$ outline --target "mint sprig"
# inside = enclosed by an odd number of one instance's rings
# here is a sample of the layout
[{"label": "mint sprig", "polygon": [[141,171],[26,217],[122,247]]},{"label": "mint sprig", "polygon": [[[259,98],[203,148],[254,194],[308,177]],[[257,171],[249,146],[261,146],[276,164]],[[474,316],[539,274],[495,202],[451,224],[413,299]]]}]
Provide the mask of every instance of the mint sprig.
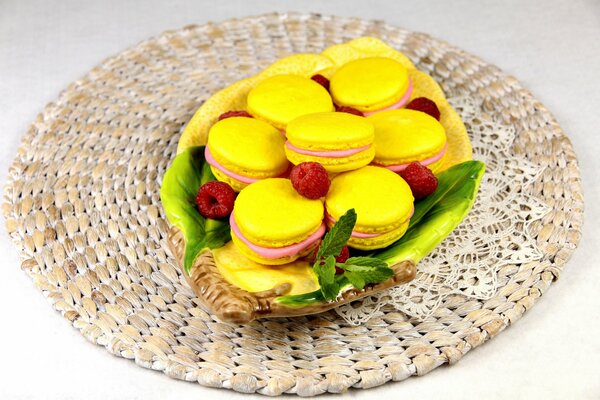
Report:
[{"label": "mint sprig", "polygon": [[357,219],[357,215],[354,209],[350,209],[343,215],[339,219],[325,236],[317,253],[316,259],[319,261],[330,256],[338,256],[342,249],[349,239],[351,235]]},{"label": "mint sprig", "polygon": [[330,255],[326,258],[324,262],[316,263],[313,268],[318,277],[318,279],[323,295],[326,299],[335,299],[339,291],[339,284],[335,280],[335,275],[336,271],[335,266],[335,257]]},{"label": "mint sprig", "polygon": [[337,265],[338,267],[344,269],[344,275],[350,282],[354,286],[359,289],[364,289],[365,284],[369,284],[382,282],[388,279],[394,275],[394,271],[390,268],[389,268],[387,263],[381,260],[368,257],[350,257],[345,263]]},{"label": "mint sprig", "polygon": [[[313,269],[317,276],[321,292],[325,300],[335,300],[341,289],[347,282],[358,289],[363,289],[365,285],[382,282],[390,278],[394,273],[387,263],[378,259],[367,257],[352,257],[343,263],[335,263],[335,257],[339,255],[352,233],[357,217],[355,210],[351,208],[339,219],[325,236],[317,253]],[[344,270],[344,274],[336,276],[336,267]]]}]

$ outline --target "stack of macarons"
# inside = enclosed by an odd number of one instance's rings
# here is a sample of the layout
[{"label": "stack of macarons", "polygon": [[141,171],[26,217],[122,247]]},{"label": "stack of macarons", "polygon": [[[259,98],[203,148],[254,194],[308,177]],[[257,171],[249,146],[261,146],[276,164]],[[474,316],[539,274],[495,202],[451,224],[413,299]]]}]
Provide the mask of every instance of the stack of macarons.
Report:
[{"label": "stack of macarons", "polygon": [[220,181],[228,183],[235,191],[239,191],[249,184],[262,179],[282,176],[289,169],[289,163],[286,157],[284,149],[285,139],[278,130],[266,122],[252,118],[242,117],[230,117],[222,120],[213,125],[209,133],[207,144],[205,148],[205,158],[216,178]]},{"label": "stack of macarons", "polygon": [[424,112],[406,109],[384,111],[371,115],[366,118],[374,127],[375,133],[375,155],[373,163],[387,168],[395,172],[401,173],[411,162],[418,162],[428,168],[435,173],[442,165],[447,146],[447,140],[444,128],[439,121]]},{"label": "stack of macarons", "polygon": [[346,63],[335,72],[330,81],[330,92],[336,105],[350,107],[360,111],[366,116],[384,110],[400,108],[407,104],[411,97],[413,88],[407,69],[397,61],[389,58],[378,57],[360,59]]},{"label": "stack of macarons", "polygon": [[325,234],[326,226],[323,220],[324,211],[323,202],[319,199],[311,200],[302,196],[294,189],[290,180],[281,178],[274,178],[260,181],[250,185],[240,192],[235,202],[234,208],[230,218],[231,234],[233,242],[241,253],[252,260],[262,264],[271,265],[279,265],[289,263],[314,251],[321,238]]},{"label": "stack of macarons", "polygon": [[[411,162],[418,162],[435,172],[442,164],[447,145],[444,128],[437,120],[424,112],[402,108],[411,100],[413,89],[407,68],[392,58],[372,57],[351,61],[328,73],[331,78],[328,87],[306,77],[293,75],[275,75],[263,80],[250,90],[247,99],[247,112],[252,118],[235,116],[218,121],[210,130],[206,150],[206,159],[217,179],[228,183],[239,193],[230,217],[232,240],[240,252],[253,261],[267,265],[285,264],[312,253],[329,227],[351,208],[357,212],[357,221],[347,246],[362,250],[383,248],[398,240],[407,230],[414,208],[414,198],[408,183],[399,175]],[[322,173],[330,187],[324,198],[303,197],[287,177],[291,165],[317,162],[325,169]],[[335,111],[336,107],[350,107],[359,115]]]},{"label": "stack of macarons", "polygon": [[368,250],[385,247],[402,237],[408,228],[409,222],[414,210],[414,200],[410,187],[399,175],[387,169],[375,166],[367,166],[359,169],[342,173],[333,178],[325,202],[327,224],[331,227],[348,209],[354,208],[357,215],[356,224],[347,245],[357,249]]},{"label": "stack of macarons", "polygon": [[304,115],[294,119],[288,125],[286,130],[287,140],[285,144],[285,150],[288,160],[297,165],[303,162],[319,162],[329,173],[336,173],[360,168],[370,163],[375,155],[375,149],[373,145],[374,137],[374,127],[363,117],[341,112],[325,112]]}]

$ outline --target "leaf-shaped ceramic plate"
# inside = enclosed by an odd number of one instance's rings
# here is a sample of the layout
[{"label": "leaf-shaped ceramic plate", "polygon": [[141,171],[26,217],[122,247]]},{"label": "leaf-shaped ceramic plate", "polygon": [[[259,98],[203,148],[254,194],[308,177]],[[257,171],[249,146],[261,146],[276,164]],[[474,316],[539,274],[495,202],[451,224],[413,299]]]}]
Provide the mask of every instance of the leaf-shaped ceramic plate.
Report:
[{"label": "leaf-shaped ceramic plate", "polygon": [[[347,43],[330,47],[320,54],[298,54],[281,59],[256,76],[239,81],[215,94],[200,107],[188,124],[179,142],[177,156],[163,178],[161,200],[172,227],[169,239],[170,248],[180,264],[188,282],[198,296],[221,320],[242,323],[261,317],[305,315],[321,312],[395,285],[407,282],[415,277],[417,263],[449,234],[466,215],[473,204],[484,168],[482,163],[471,160],[471,146],[464,126],[459,116],[447,102],[441,89],[431,77],[416,69],[404,55],[375,38],[359,38]],[[195,209],[195,194],[202,183],[215,179],[204,160],[204,149],[209,129],[221,114],[227,111],[245,109],[247,92],[261,80],[276,74],[293,74],[311,76],[317,73],[329,76],[340,66],[351,60],[371,56],[383,56],[395,59],[407,67],[414,85],[413,97],[429,97],[436,102],[441,112],[441,122],[447,132],[448,146],[444,171],[438,175],[439,187],[433,195],[415,204],[415,212],[409,229],[403,238],[386,248],[367,254],[385,260],[394,271],[394,276],[387,281],[358,290],[345,282],[336,301],[324,301],[316,277],[308,263],[302,260],[283,266],[266,266],[252,262],[240,254],[230,240],[228,221],[205,219]]]}]

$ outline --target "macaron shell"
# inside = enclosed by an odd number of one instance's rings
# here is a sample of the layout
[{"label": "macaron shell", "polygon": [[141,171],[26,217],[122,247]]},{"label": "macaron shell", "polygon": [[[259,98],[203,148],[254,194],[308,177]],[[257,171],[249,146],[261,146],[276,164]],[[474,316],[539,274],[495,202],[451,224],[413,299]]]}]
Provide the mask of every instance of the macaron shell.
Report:
[{"label": "macaron shell", "polygon": [[268,265],[282,265],[290,263],[298,259],[307,255],[312,251],[313,251],[316,245],[314,245],[295,255],[286,257],[277,258],[273,259],[264,257],[258,254],[251,249],[232,231],[231,232],[232,241],[237,248],[239,252],[249,259],[257,263]]},{"label": "macaron shell", "polygon": [[218,169],[213,166],[210,166],[211,171],[217,180],[228,184],[232,187],[234,191],[239,192],[247,186],[248,186],[248,182],[247,184],[227,175]]},{"label": "macaron shell", "polygon": [[327,112],[325,113],[317,113],[304,115],[294,119],[288,125],[286,131],[287,138],[293,145],[302,149],[315,151],[326,150],[341,150],[364,147],[373,143],[374,137],[374,126],[363,117],[341,112]]},{"label": "macaron shell", "polygon": [[279,176],[288,169],[288,163],[283,148],[286,140],[277,129],[265,122],[253,118],[239,117],[232,117],[217,122],[210,130],[208,140],[208,147],[215,160],[228,170],[243,176],[259,179]]},{"label": "macaron shell", "polygon": [[295,191],[289,179],[277,178],[270,178],[253,183],[240,192],[236,200],[234,207],[235,220],[242,234],[253,243],[265,247],[281,247],[300,242],[319,229],[322,223],[324,212],[323,203],[319,200],[311,200],[303,197]]},{"label": "macaron shell", "polygon": [[350,106],[365,112],[378,110],[395,104],[403,97],[410,85],[407,69],[395,60],[382,57],[374,57],[355,60],[347,63],[340,67],[330,80],[330,91],[335,103],[339,105]]},{"label": "macaron shell", "polygon": [[367,233],[384,233],[396,229],[406,222],[413,210],[414,199],[409,186],[399,175],[385,168],[373,166],[367,166],[360,169],[339,174],[332,180],[330,188],[325,200],[325,204],[328,215],[337,221],[348,209],[354,208],[357,214],[357,220],[355,230]]},{"label": "macaron shell", "polygon": [[365,150],[347,157],[341,157],[337,158],[331,157],[321,157],[302,154],[296,152],[286,147],[285,152],[288,159],[292,164],[297,165],[303,162],[319,162],[330,173],[336,173],[358,169],[369,164],[373,159],[375,155],[375,147],[372,146]]},{"label": "macaron shell", "polygon": [[375,237],[369,238],[365,238],[351,237],[347,243],[349,247],[361,250],[372,250],[386,247],[393,243],[402,237],[408,229],[409,221],[406,221],[396,228],[390,231]]},{"label": "macaron shell", "polygon": [[408,69],[415,69],[414,64],[402,53],[391,47],[379,39],[367,36],[354,39],[348,42],[331,46],[324,50],[321,54],[331,59],[338,67],[348,62],[358,59],[370,57],[385,57],[393,59],[397,61]]},{"label": "macaron shell", "polygon": [[277,75],[265,79],[249,92],[247,101],[249,113],[258,118],[265,120],[280,129],[284,129],[291,120],[305,114],[334,111],[332,100],[327,90],[317,83],[309,78],[295,75]]},{"label": "macaron shell", "polygon": [[434,118],[423,112],[405,109],[381,111],[366,118],[375,126],[375,144],[376,152],[374,163],[385,166],[404,164],[429,158],[439,153],[446,144],[446,135],[442,124]]}]

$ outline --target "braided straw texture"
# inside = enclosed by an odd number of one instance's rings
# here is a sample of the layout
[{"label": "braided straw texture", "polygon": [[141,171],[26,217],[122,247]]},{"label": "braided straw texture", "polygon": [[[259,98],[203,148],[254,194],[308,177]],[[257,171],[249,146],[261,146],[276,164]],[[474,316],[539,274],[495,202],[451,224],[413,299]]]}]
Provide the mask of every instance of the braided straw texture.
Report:
[{"label": "braided straw texture", "polygon": [[[3,210],[7,229],[22,255],[22,268],[55,307],[85,337],[118,356],[134,360],[136,364],[164,372],[171,377],[244,392],[271,395],[294,393],[305,396],[356,388],[367,388],[424,374],[445,363],[452,364],[520,318],[554,282],[579,241],[583,208],[580,179],[576,158],[569,140],[549,112],[516,79],[456,48],[428,36],[391,27],[382,22],[313,15],[273,14],[190,27],[165,33],[112,57],[66,88],[33,122],[14,161],[5,190]],[[205,311],[185,282],[167,245],[169,228],[159,201],[160,178],[174,155],[181,130],[201,102],[222,87],[256,73],[280,57],[299,52],[319,52],[327,46],[365,35],[376,36],[406,53],[418,66],[439,81],[449,96],[469,95],[477,99],[491,116],[515,127],[517,136],[512,150],[530,161],[546,167],[539,180],[526,188],[552,210],[530,227],[544,255],[540,261],[502,267],[498,274],[498,292],[486,301],[452,295],[425,321],[411,319],[391,309],[359,326],[351,326],[333,311],[307,317],[258,320],[244,326],[221,323]]]}]

